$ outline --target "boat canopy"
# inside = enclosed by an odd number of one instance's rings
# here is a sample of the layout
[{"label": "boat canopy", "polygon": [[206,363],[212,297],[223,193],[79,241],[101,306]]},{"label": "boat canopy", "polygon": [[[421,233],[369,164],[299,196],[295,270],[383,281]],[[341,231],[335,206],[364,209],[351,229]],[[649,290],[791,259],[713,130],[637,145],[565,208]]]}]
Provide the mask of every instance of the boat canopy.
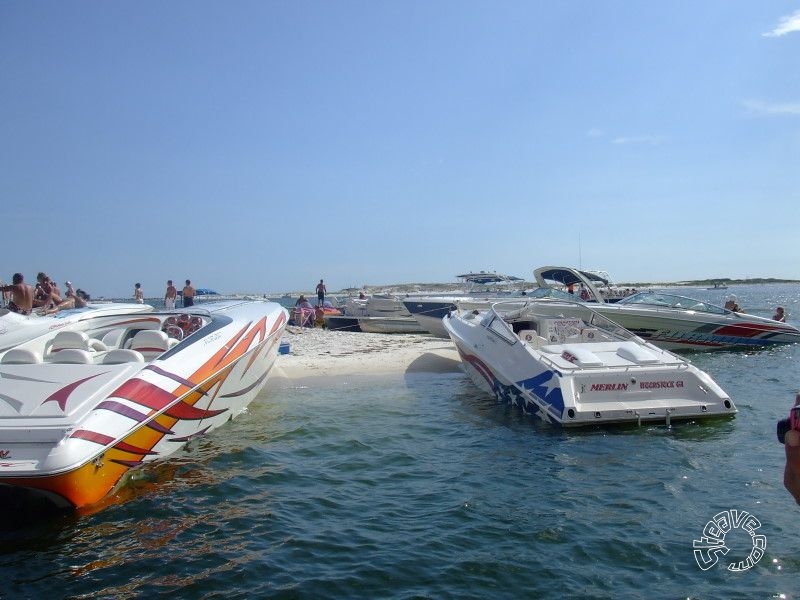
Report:
[{"label": "boat canopy", "polygon": [[518,277],[482,271],[480,272],[474,272],[457,275],[456,277],[472,284],[484,285],[496,283],[507,283],[519,281],[523,281],[523,279]]},{"label": "boat canopy", "polygon": [[566,267],[543,267],[535,270],[534,274],[539,285],[545,286],[547,281],[559,283],[565,285],[585,283],[588,281],[595,285],[610,286],[610,281],[595,272],[589,271],[582,271]]}]

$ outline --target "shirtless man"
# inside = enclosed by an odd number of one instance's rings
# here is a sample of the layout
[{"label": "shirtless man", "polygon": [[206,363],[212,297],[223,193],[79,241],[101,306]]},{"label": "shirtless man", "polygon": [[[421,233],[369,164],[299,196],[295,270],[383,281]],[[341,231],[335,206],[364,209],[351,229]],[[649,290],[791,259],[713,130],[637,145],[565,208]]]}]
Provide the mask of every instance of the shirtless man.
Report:
[{"label": "shirtless man", "polygon": [[177,296],[177,290],[173,284],[173,280],[167,280],[167,286],[165,296],[165,307],[169,310],[174,309]]},{"label": "shirtless man", "polygon": [[11,292],[11,297],[7,306],[10,311],[25,315],[29,315],[33,307],[33,288],[29,285],[25,284],[22,273],[14,273],[12,280],[12,284],[0,287],[0,292]]},{"label": "shirtless man", "polygon": [[194,297],[196,292],[195,288],[191,284],[191,282],[188,278],[185,282],[186,284],[182,290],[183,300],[183,306],[186,307],[193,306],[194,302]]}]

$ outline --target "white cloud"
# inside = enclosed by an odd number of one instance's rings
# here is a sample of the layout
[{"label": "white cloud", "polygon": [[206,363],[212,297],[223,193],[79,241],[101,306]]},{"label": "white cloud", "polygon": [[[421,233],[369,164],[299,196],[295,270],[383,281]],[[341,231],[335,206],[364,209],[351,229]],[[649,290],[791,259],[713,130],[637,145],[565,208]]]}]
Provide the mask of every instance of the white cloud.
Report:
[{"label": "white cloud", "polygon": [[603,136],[605,132],[603,130],[596,128],[592,128],[587,132],[587,136],[595,138]]},{"label": "white cloud", "polygon": [[778,26],[774,29],[763,34],[764,37],[779,37],[792,32],[800,32],[800,9],[790,15],[781,17]]},{"label": "white cloud", "polygon": [[756,116],[796,116],[800,115],[800,103],[769,103],[757,100],[745,100],[742,104],[750,113]]},{"label": "white cloud", "polygon": [[612,143],[620,145],[631,144],[660,145],[663,141],[663,138],[655,136],[621,136],[612,140]]}]

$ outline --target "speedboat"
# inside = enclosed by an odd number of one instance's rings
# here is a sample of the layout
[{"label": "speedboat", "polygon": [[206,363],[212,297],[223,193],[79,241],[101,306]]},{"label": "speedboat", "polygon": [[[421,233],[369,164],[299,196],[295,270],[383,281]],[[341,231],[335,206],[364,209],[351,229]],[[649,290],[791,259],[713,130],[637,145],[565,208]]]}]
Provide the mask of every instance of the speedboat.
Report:
[{"label": "speedboat", "polygon": [[552,281],[584,286],[593,300],[592,307],[598,312],[648,341],[665,349],[676,351],[747,349],[768,347],[800,342],[800,330],[792,325],[767,318],[730,310],[702,301],[681,295],[658,291],[642,291],[627,296],[614,303],[607,302],[593,280],[582,271],[565,267],[542,267],[533,272],[539,286],[552,286]]},{"label": "speedboat", "polygon": [[461,274],[456,276],[468,286],[467,292],[458,294],[444,294],[416,296],[404,298],[403,304],[423,330],[437,337],[448,339],[448,334],[442,324],[442,318],[451,312],[460,309],[466,310],[480,308],[488,308],[492,303],[522,295],[520,291],[507,288],[524,280],[518,277],[482,271]]},{"label": "speedboat", "polygon": [[557,300],[545,301],[509,301],[496,303],[484,310],[460,310],[443,319],[444,326],[458,350],[465,370],[476,385],[499,400],[518,405],[546,422],[565,427],[576,427],[603,424],[658,422],[669,424],[673,421],[732,415],[737,411],[729,396],[708,375],[683,358],[643,340],[601,315],[587,304]]},{"label": "speedboat", "polygon": [[261,390],[275,361],[289,314],[280,304],[263,301],[224,301],[172,311],[90,318],[80,331],[56,331],[12,348],[0,355],[0,495],[28,493],[45,498],[58,507],[81,507],[98,503],[124,482],[131,471],[141,465],[171,455],[193,439],[215,429],[240,414]]},{"label": "speedboat", "polygon": [[627,297],[615,304],[599,305],[598,311],[643,338],[663,348],[680,351],[694,350],[745,349],[761,348],[800,342],[800,330],[792,325],[767,318],[734,311],[680,295],[656,291],[643,291]]},{"label": "speedboat", "polygon": [[147,304],[129,303],[109,303],[88,303],[85,307],[60,310],[51,314],[40,314],[35,312],[29,315],[23,315],[10,311],[6,308],[0,309],[0,352],[37,337],[59,331],[78,331],[92,323],[99,317],[112,317],[112,321],[119,315],[128,315],[153,311],[153,307]]}]

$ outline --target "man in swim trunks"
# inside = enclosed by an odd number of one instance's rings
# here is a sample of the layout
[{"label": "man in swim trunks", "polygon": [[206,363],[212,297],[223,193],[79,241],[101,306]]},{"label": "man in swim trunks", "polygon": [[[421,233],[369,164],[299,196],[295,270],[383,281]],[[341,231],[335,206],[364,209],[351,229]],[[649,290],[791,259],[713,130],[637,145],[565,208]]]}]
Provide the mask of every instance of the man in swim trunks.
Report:
[{"label": "man in swim trunks", "polygon": [[193,306],[194,302],[193,303],[194,297],[196,292],[194,287],[191,284],[191,282],[188,278],[185,282],[186,284],[182,290],[183,302],[183,306],[186,307]]},{"label": "man in swim trunks", "polygon": [[9,285],[0,287],[0,292],[11,292],[11,298],[8,303],[7,308],[13,312],[24,315],[29,315],[33,307],[33,291],[32,287],[24,283],[24,279],[22,273],[14,273],[12,280],[12,285]]},{"label": "man in swim trunks", "polygon": [[173,280],[168,280],[165,295],[165,305],[166,309],[171,310],[175,308],[175,304],[177,296],[177,290],[173,284]]}]

